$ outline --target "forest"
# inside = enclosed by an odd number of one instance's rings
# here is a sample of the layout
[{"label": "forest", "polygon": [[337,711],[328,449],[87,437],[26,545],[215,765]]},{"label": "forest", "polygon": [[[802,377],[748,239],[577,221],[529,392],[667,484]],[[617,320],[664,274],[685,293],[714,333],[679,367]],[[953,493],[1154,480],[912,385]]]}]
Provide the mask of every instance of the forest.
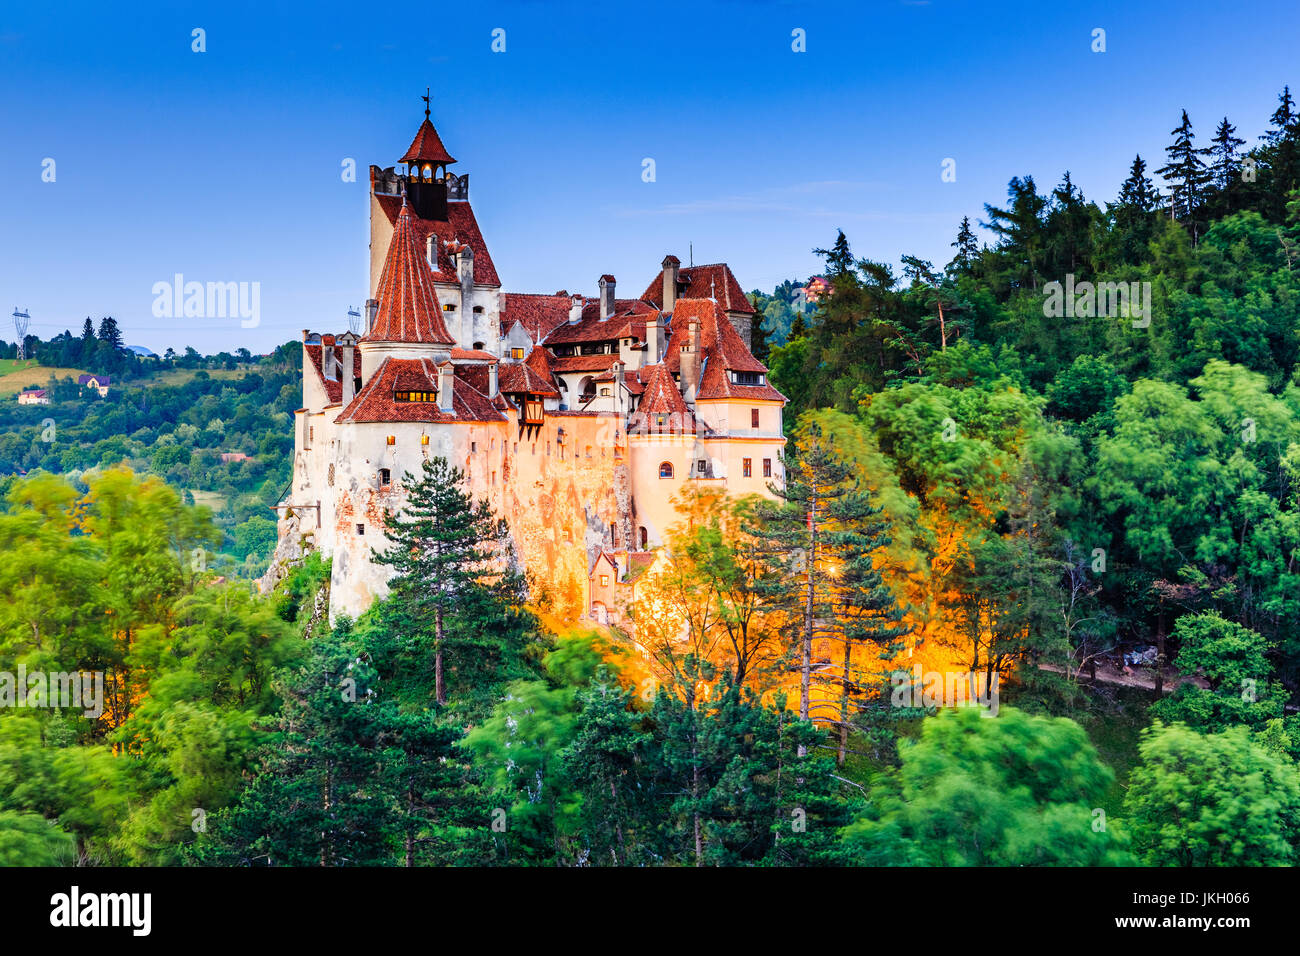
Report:
[{"label": "forest", "polygon": [[[217,556],[244,524],[188,502],[187,489],[222,481],[199,451],[237,442],[265,469],[229,477],[232,495],[273,495],[292,434],[278,418],[298,379],[289,345],[232,378],[134,388],[61,421],[58,459],[30,436],[58,404],[36,409],[10,449],[0,522],[0,659],[34,674],[102,673],[101,710],[16,704],[23,690],[1,675],[0,779],[0,864],[269,866],[1294,866],[1300,846],[1300,637],[1294,624],[1300,590],[1300,119],[1285,89],[1261,139],[1248,148],[1225,117],[1203,148],[1184,112],[1158,169],[1137,156],[1115,201],[1087,201],[1066,172],[1050,192],[1017,174],[1003,204],[984,207],[985,244],[963,218],[944,266],[905,254],[902,270],[856,256],[842,231],[821,250],[830,293],[805,304],[795,280],[753,300],[763,317],[772,381],[788,398],[785,483],[768,498],[686,494],[660,560],[636,592],[625,629],[560,619],[533,581],[490,557],[509,529],[463,489],[463,475],[441,458],[405,478],[407,507],[387,519],[392,592],[356,620],[326,617],[329,563],[310,555],[268,596],[222,570]],[[1149,287],[1148,305],[1090,291]],[[1073,316],[1052,314],[1051,295],[1074,291]]]}]

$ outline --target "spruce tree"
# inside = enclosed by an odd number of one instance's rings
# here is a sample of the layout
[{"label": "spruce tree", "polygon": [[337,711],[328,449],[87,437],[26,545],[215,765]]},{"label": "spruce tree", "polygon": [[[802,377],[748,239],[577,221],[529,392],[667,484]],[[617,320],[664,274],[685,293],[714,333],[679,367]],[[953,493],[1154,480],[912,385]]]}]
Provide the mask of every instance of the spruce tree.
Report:
[{"label": "spruce tree", "polygon": [[1177,218],[1188,224],[1195,246],[1199,236],[1198,211],[1203,202],[1203,194],[1210,177],[1203,158],[1210,150],[1194,147],[1193,142],[1195,138],[1187,111],[1183,110],[1180,125],[1170,132],[1176,139],[1166,150],[1168,162],[1156,172],[1171,185],[1171,218]]},{"label": "spruce tree", "polygon": [[848,241],[842,230],[837,230],[837,237],[831,249],[814,249],[813,253],[822,257],[826,260],[827,274],[831,278],[843,275],[852,270],[854,262]]},{"label": "spruce tree", "polygon": [[122,337],[117,322],[112,316],[101,318],[98,334],[99,341],[104,343],[115,349],[120,349],[123,345]]},{"label": "spruce tree", "polygon": [[486,501],[477,501],[461,487],[466,476],[440,456],[423,462],[419,479],[407,472],[402,481],[407,500],[400,513],[385,515],[385,533],[392,546],[383,552],[373,548],[374,561],[394,568],[385,616],[390,628],[401,629],[403,638],[431,651],[436,704],[446,706],[448,699],[444,664],[451,640],[475,640],[474,629],[460,626],[459,616],[491,611],[492,596],[506,597],[519,584],[517,576],[494,569],[493,564],[509,535],[505,521],[495,517]]},{"label": "spruce tree", "polygon": [[[813,423],[802,426],[795,433],[796,454],[787,464],[783,484],[771,486],[778,500],[757,506],[752,534],[767,543],[766,556],[775,572],[764,579],[768,600],[788,613],[790,644],[796,645],[800,684],[799,716],[806,721],[817,717],[838,727],[838,762],[844,763],[854,702],[863,696],[868,677],[858,658],[869,647],[882,659],[896,655],[906,628],[900,625],[902,613],[874,564],[873,554],[890,543],[879,510],[819,426]],[[838,690],[835,714],[812,713],[813,651],[832,654],[831,666],[818,669],[818,678]]]},{"label": "spruce tree", "polygon": [[950,269],[967,270],[971,267],[978,253],[978,244],[968,216],[963,216],[956,239],[950,246],[956,248],[957,252],[950,265]]},{"label": "spruce tree", "polygon": [[1227,191],[1235,180],[1239,166],[1237,150],[1246,141],[1235,136],[1236,129],[1225,116],[1216,130],[1209,153],[1213,158],[1210,168],[1213,182],[1218,188]]}]

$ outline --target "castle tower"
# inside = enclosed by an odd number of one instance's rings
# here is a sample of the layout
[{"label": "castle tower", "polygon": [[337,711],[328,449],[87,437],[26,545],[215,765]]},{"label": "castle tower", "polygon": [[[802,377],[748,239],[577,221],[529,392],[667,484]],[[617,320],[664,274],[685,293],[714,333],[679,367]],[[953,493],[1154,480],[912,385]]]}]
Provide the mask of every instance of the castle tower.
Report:
[{"label": "castle tower", "polygon": [[421,219],[443,221],[447,219],[448,188],[446,178],[446,166],[456,162],[447,151],[430,119],[429,95],[426,91],[425,100],[425,118],[410,146],[399,162],[406,164],[406,193],[408,201],[413,204],[416,215]]},{"label": "castle tower", "polygon": [[432,358],[438,361],[446,360],[456,343],[445,324],[434,284],[434,276],[418,240],[411,204],[403,202],[376,290],[378,304],[372,326],[360,343],[362,356],[361,369],[363,383],[368,381],[385,358]]}]

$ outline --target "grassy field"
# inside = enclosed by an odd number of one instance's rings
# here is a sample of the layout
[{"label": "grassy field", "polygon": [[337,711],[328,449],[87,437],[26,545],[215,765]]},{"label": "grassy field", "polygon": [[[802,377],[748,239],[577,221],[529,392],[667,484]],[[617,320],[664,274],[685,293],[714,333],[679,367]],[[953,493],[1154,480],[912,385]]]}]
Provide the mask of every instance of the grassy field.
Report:
[{"label": "grassy field", "polygon": [[26,368],[35,367],[37,364],[35,359],[28,359],[21,361],[14,359],[0,359],[0,376],[6,375],[11,372]]},{"label": "grassy field", "polygon": [[[142,385],[175,386],[187,384],[194,379],[197,374],[197,370],[189,369],[171,369],[157,374],[138,383],[129,383]],[[213,379],[220,380],[233,380],[241,377],[247,372],[240,370],[231,370],[220,369],[216,370],[207,370],[207,374]]]},{"label": "grassy field", "polygon": [[80,369],[56,367],[47,367],[24,363],[20,366],[13,360],[2,360],[0,364],[0,397],[9,397],[29,387],[44,387],[52,375],[57,378],[70,377],[75,381],[78,376],[87,373]]},{"label": "grassy field", "polygon": [[214,513],[218,512],[225,507],[226,499],[224,496],[216,492],[190,489],[196,505],[209,507]]}]

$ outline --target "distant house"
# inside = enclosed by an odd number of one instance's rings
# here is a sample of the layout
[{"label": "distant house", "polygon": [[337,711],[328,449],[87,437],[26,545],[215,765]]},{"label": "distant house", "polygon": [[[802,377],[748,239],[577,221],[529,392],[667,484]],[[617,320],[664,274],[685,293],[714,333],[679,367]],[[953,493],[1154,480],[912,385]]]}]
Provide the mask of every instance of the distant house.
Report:
[{"label": "distant house", "polygon": [[111,380],[109,375],[101,375],[83,374],[78,377],[78,385],[93,388],[97,390],[101,396],[107,396]]},{"label": "distant house", "polygon": [[18,395],[18,403],[25,405],[48,405],[50,400],[46,390],[44,389],[37,389],[20,392]]},{"label": "distant house", "polygon": [[831,293],[832,287],[825,277],[819,276],[815,276],[810,279],[808,283],[804,288],[804,296],[807,302],[812,303],[818,302],[822,297],[827,296]]},{"label": "distant house", "polygon": [[240,462],[249,460],[250,456],[241,452],[229,452],[225,453],[221,453],[220,458],[223,463]]}]

